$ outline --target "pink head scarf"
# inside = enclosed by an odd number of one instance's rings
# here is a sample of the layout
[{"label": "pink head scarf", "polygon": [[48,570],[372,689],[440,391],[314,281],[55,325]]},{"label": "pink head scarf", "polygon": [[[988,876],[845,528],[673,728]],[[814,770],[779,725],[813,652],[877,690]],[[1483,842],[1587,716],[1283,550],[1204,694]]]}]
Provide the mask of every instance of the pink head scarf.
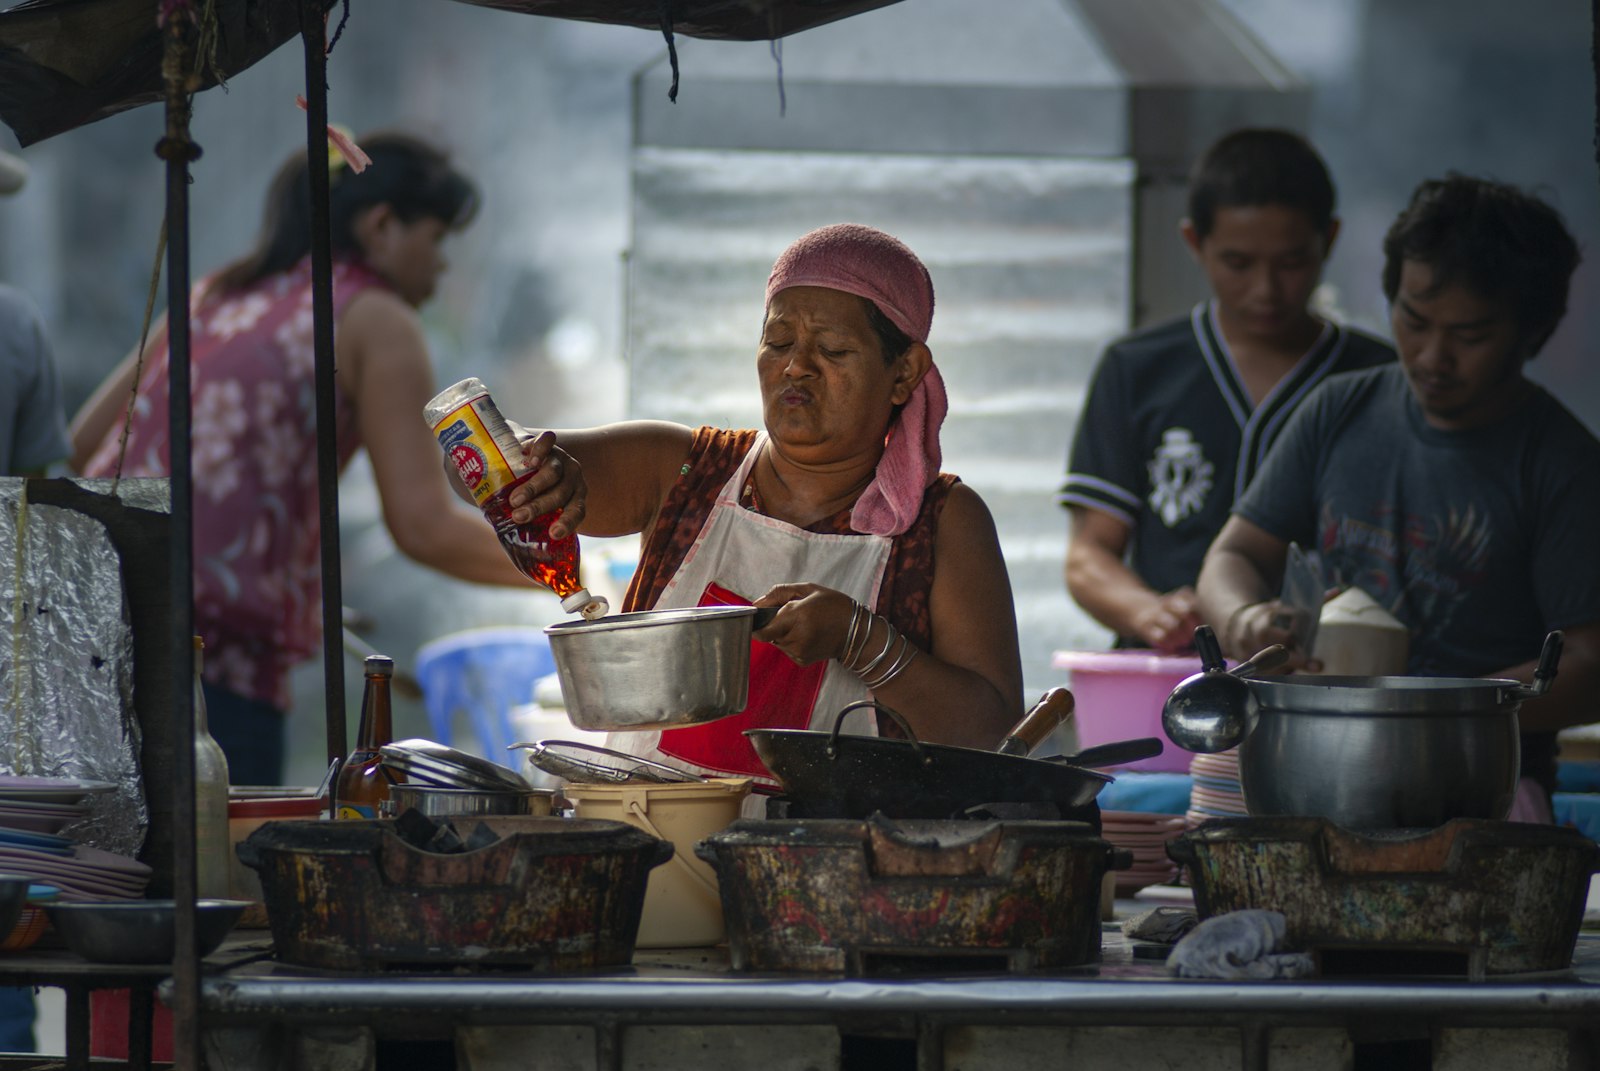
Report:
[{"label": "pink head scarf", "polygon": [[[857,224],[836,224],[811,231],[795,241],[778,257],[767,283],[766,300],[790,286],[818,286],[842,291],[871,300],[891,322],[914,341],[927,342],[934,306],[934,293],[929,272],[917,256],[897,238],[873,228]],[[863,533],[893,536],[906,532],[919,513],[924,490],[938,475],[941,462],[939,431],[948,409],[947,394],[937,368],[931,365],[888,430],[885,447],[874,478],[852,509],[851,526]]]}]

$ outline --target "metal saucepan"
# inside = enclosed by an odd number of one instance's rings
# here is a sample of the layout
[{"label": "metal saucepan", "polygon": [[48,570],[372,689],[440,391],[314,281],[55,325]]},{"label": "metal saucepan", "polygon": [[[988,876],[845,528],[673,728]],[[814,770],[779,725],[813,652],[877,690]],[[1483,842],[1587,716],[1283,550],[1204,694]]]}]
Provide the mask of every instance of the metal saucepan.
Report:
[{"label": "metal saucepan", "polygon": [[747,703],[751,634],[768,624],[779,608],[746,606],[701,607],[616,614],[590,621],[564,621],[546,627],[568,718],[575,727],[591,731],[643,731],[700,724],[738,713]]},{"label": "metal saucepan", "polygon": [[1202,661],[1202,672],[1187,677],[1176,686],[1165,701],[1162,714],[1163,729],[1174,743],[1187,750],[1202,753],[1215,753],[1235,747],[1254,726],[1260,709],[1257,699],[1246,679],[1255,673],[1268,671],[1282,665],[1289,653],[1280,645],[1270,646],[1230,671],[1210,626],[1202,625],[1195,630],[1195,645]]},{"label": "metal saucepan", "polygon": [[1433,828],[1455,818],[1504,819],[1512,806],[1519,776],[1519,712],[1522,702],[1546,693],[1555,675],[1564,640],[1560,631],[1547,635],[1531,686],[1507,679],[1293,675],[1248,682],[1258,709],[1255,724],[1239,746],[1240,778],[1248,810],[1252,816],[1308,815],[1327,818],[1349,829]]},{"label": "metal saucepan", "polygon": [[[1088,806],[1113,777],[1072,763],[918,741],[900,714],[870,700],[845,706],[836,717],[831,731],[766,729],[745,730],[756,752],[789,797],[804,805],[806,813],[863,819],[878,811],[891,818],[918,819],[948,818],[987,803],[1054,803],[1067,809]],[[1022,737],[1030,749],[1059,723],[1062,709],[1070,711],[1071,695],[1064,689],[1052,689],[1008,736]],[[866,708],[881,711],[900,726],[907,739],[847,735],[840,732],[847,715]]]}]

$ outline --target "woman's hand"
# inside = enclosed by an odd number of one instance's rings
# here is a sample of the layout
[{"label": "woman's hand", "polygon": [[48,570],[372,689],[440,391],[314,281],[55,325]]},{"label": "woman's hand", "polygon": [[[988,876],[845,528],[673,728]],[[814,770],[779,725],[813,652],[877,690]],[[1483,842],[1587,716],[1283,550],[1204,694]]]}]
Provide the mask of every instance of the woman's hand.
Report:
[{"label": "woman's hand", "polygon": [[559,508],[561,514],[550,526],[551,538],[560,539],[577,531],[585,515],[588,490],[581,465],[569,454],[557,446],[555,433],[548,430],[537,433],[513,423],[508,422],[520,441],[524,459],[535,474],[513,490],[509,498],[513,521],[524,525]]},{"label": "woman's hand", "polygon": [[782,607],[767,627],[754,633],[755,638],[771,643],[801,666],[840,657],[844,652],[852,618],[858,605],[854,599],[836,590],[809,583],[776,585],[754,602],[757,607]]}]

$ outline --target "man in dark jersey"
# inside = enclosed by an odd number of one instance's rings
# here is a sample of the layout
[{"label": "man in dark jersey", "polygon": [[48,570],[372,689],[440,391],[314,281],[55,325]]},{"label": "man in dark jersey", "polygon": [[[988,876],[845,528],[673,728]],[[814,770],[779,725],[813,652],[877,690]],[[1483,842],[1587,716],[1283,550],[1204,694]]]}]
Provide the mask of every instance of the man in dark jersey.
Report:
[{"label": "man in dark jersey", "polygon": [[1524,366],[1546,342],[1565,313],[1570,278],[1580,256],[1556,210],[1511,186],[1453,175],[1422,183],[1386,236],[1383,282],[1400,357],[1398,365],[1335,378],[1302,404],[1208,552],[1198,587],[1203,614],[1217,626],[1225,650],[1237,656],[1286,639],[1273,620],[1283,611],[1273,598],[1291,540],[1317,547],[1328,586],[1358,586],[1407,626],[1410,636],[1408,674],[1529,679],[1546,632],[1564,630],[1565,650],[1552,691],[1522,707],[1523,802],[1546,807],[1524,817],[1545,816],[1554,779],[1555,731],[1600,718],[1600,443],[1556,398],[1524,377]]},{"label": "man in dark jersey", "polygon": [[1076,602],[1118,636],[1117,645],[1177,651],[1189,648],[1199,616],[1193,586],[1206,550],[1288,417],[1310,389],[1332,374],[1392,363],[1395,354],[1386,344],[1321,318],[1307,308],[1339,229],[1332,183],[1322,159],[1302,137],[1284,130],[1248,129],[1228,134],[1202,155],[1192,174],[1181,236],[1206,275],[1214,297],[1183,318],[1124,337],[1106,349],[1094,374],[1079,422],[1058,501],[1071,512],[1065,583]]}]

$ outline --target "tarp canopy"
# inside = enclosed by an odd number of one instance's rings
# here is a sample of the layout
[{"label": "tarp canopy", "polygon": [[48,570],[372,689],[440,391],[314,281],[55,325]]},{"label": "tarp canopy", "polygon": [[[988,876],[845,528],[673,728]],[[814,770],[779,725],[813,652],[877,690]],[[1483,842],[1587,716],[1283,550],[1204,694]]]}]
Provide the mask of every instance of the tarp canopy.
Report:
[{"label": "tarp canopy", "polygon": [[[156,16],[163,0],[28,0],[0,14],[0,116],[24,146],[127,109],[162,99],[162,44]],[[664,33],[723,40],[773,40],[899,0],[453,0],[506,11],[651,29]],[[196,89],[207,89],[251,66],[299,33],[303,0],[213,0],[216,24],[215,46],[203,45],[201,69],[196,72]],[[316,0],[329,9],[337,0]]]}]

